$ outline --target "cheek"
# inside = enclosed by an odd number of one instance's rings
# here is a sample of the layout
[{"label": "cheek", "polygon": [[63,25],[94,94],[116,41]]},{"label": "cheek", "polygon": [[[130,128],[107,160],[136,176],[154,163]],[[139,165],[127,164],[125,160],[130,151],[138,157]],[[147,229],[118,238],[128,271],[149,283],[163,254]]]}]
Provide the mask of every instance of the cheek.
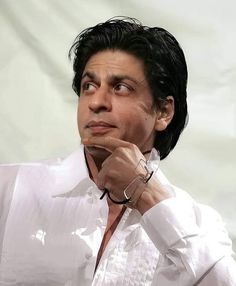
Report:
[{"label": "cheek", "polygon": [[139,110],[134,113],[130,113],[126,114],[126,120],[123,121],[123,127],[126,131],[126,133],[135,138],[140,139],[140,141],[145,140],[145,138],[149,137],[151,133],[155,132],[155,118],[150,115],[145,114]]},{"label": "cheek", "polygon": [[83,127],[85,123],[86,119],[86,114],[85,110],[87,109],[83,108],[83,104],[80,103],[78,106],[77,111],[77,124],[80,134],[83,130]]}]

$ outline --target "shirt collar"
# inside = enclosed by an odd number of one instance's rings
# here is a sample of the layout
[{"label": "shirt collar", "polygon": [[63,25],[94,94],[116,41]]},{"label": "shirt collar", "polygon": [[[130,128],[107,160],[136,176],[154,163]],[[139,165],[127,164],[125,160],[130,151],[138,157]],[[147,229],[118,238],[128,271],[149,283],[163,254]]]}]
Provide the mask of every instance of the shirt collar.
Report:
[{"label": "shirt collar", "polygon": [[55,164],[49,166],[49,170],[52,176],[53,176],[53,180],[54,186],[52,190],[52,196],[59,196],[65,194],[74,190],[78,186],[82,183],[86,181],[91,185],[94,185],[93,181],[89,177],[89,175],[85,160],[84,153],[84,148],[82,144],[78,150],[74,152],[70,155],[64,159],[58,159]]}]

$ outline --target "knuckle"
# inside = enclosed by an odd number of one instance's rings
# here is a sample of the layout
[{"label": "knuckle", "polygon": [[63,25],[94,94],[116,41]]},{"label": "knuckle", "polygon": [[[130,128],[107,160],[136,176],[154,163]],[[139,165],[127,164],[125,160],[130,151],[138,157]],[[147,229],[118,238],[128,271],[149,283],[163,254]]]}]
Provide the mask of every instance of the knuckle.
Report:
[{"label": "knuckle", "polygon": [[120,146],[118,147],[117,147],[114,153],[116,154],[123,153],[124,152],[124,148],[126,147]]},{"label": "knuckle", "polygon": [[133,143],[129,142],[128,141],[127,148],[134,149],[136,147],[138,147]]},{"label": "knuckle", "polygon": [[112,179],[116,177],[117,173],[114,169],[110,169],[108,173],[107,172],[107,177],[110,179]]},{"label": "knuckle", "polygon": [[115,156],[113,160],[113,164],[117,165],[121,163],[122,160],[120,156]]},{"label": "knuckle", "polygon": [[125,153],[125,152],[133,149],[135,147],[133,146],[137,146],[135,144],[128,142],[127,143],[125,146],[120,146],[116,148],[115,153],[117,154],[121,154]]}]

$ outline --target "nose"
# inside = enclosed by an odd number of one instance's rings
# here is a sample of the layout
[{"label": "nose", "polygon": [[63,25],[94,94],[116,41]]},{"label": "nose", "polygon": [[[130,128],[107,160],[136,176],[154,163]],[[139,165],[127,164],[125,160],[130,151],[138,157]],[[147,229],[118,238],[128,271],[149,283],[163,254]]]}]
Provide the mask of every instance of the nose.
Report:
[{"label": "nose", "polygon": [[109,91],[104,88],[100,87],[94,94],[90,96],[89,108],[92,112],[97,113],[103,112],[105,111],[109,111],[112,109],[111,98],[111,94],[109,94]]}]

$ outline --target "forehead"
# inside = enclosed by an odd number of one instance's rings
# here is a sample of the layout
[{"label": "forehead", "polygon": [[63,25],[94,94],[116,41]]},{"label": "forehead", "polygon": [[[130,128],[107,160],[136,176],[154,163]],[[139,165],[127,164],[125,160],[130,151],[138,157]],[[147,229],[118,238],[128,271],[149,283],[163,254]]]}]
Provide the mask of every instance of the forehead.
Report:
[{"label": "forehead", "polygon": [[117,75],[123,74],[134,77],[138,81],[145,81],[144,66],[143,61],[133,55],[123,51],[119,50],[106,50],[97,53],[90,57],[85,66],[83,73],[84,74],[89,71],[91,71],[99,74],[102,76],[103,74],[110,75],[108,74]]}]

